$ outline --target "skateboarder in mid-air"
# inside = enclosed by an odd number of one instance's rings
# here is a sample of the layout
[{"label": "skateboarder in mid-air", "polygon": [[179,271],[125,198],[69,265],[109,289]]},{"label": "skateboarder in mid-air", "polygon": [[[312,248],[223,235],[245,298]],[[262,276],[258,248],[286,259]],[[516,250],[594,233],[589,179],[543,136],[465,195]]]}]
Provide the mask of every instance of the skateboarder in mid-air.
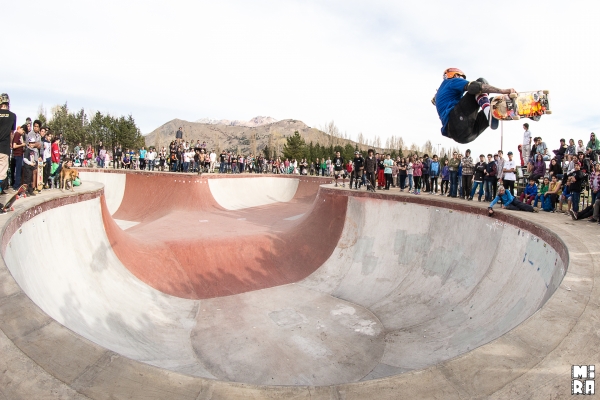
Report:
[{"label": "skateboarder in mid-air", "polygon": [[507,94],[516,93],[515,89],[501,89],[491,86],[483,77],[471,82],[466,80],[466,76],[459,68],[449,68],[444,71],[443,78],[444,79],[432,101],[436,108],[443,126],[441,130],[443,136],[449,137],[459,143],[464,144],[472,142],[489,126],[495,130],[498,126],[498,120],[490,116],[490,100],[488,96],[491,93]]}]

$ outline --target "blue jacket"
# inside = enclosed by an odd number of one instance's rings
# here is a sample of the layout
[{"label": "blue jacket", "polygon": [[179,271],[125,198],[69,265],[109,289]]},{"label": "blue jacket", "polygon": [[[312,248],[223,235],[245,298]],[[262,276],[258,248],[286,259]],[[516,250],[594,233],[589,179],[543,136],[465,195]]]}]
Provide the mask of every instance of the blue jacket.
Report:
[{"label": "blue jacket", "polygon": [[491,202],[489,207],[491,208],[500,200],[501,200],[503,205],[505,206],[510,204],[514,200],[514,196],[507,190],[506,189],[503,195],[497,194],[497,195],[493,201]]},{"label": "blue jacket", "polygon": [[446,165],[445,165],[442,170],[442,180],[449,180],[449,167]]},{"label": "blue jacket", "polygon": [[439,176],[440,172],[440,168],[439,167],[440,165],[438,161],[431,161],[430,168],[430,177],[435,177]]},{"label": "blue jacket", "polygon": [[538,191],[537,185],[532,185],[528,184],[525,189],[524,191],[525,195],[532,196],[536,196]]}]

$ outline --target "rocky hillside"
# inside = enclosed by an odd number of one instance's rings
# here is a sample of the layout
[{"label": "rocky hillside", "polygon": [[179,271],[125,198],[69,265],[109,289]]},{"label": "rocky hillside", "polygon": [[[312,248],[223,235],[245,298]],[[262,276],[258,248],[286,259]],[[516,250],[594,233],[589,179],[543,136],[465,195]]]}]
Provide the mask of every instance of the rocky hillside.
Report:
[{"label": "rocky hillside", "polygon": [[228,120],[224,119],[220,120],[216,120],[205,118],[195,121],[199,123],[217,125],[237,126],[250,127],[255,127],[259,126],[266,125],[278,122],[277,120],[271,117],[257,116],[248,121],[232,120]]},{"label": "rocky hillside", "polygon": [[345,145],[350,142],[354,147],[355,142],[348,140],[331,136],[317,129],[309,127],[301,121],[289,119],[252,127],[209,123],[191,122],[178,119],[173,119],[145,136],[145,142],[147,146],[154,146],[158,148],[166,147],[174,138],[178,127],[183,127],[184,139],[194,143],[198,140],[206,142],[209,149],[213,149],[217,151],[226,150],[247,154],[261,152],[266,146],[275,149],[280,155],[288,137],[298,131],[307,143],[320,144],[326,146]]}]

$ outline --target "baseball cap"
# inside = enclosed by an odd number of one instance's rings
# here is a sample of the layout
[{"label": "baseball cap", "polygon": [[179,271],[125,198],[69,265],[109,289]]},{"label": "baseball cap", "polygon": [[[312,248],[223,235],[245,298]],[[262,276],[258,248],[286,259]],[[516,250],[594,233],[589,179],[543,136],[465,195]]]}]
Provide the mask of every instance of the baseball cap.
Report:
[{"label": "baseball cap", "polygon": [[513,155],[513,153],[514,152],[510,151],[506,154],[509,155]]},{"label": "baseball cap", "polygon": [[34,137],[32,137],[28,139],[29,144],[30,143],[34,143],[36,142],[36,138]]}]

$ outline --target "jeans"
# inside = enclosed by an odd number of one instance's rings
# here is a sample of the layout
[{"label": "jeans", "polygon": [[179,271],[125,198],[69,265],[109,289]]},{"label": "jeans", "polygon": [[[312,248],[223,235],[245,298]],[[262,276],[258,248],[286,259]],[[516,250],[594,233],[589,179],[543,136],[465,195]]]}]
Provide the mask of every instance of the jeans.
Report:
[{"label": "jeans", "polygon": [[14,156],[13,158],[15,161],[14,180],[13,187],[16,191],[21,185],[21,182],[23,162],[23,156]]},{"label": "jeans", "polygon": [[494,181],[492,180],[484,180],[485,199],[486,203],[488,201],[490,201],[490,203],[495,196],[493,196],[493,185]]},{"label": "jeans", "polygon": [[423,174],[422,179],[423,184],[425,187],[425,192],[431,192],[431,188],[429,178],[429,174]]},{"label": "jeans", "polygon": [[450,196],[453,197],[457,197],[458,183],[458,171],[450,171]]},{"label": "jeans", "polygon": [[409,186],[409,190],[412,190],[413,188],[413,174],[408,174]]},{"label": "jeans", "polygon": [[578,212],[579,210],[580,192],[574,191],[576,192],[572,192],[572,198],[571,196],[572,203],[572,207],[573,211]]},{"label": "jeans", "polygon": [[224,162],[220,162],[219,167],[219,173],[224,173],[225,168],[225,164]]},{"label": "jeans", "polygon": [[398,176],[398,185],[402,191],[406,186],[406,181],[407,175],[405,174],[401,174],[399,175]]},{"label": "jeans", "polygon": [[591,203],[592,205],[595,204],[596,201],[598,197],[598,195],[600,192],[593,192],[593,190],[591,195],[592,197]]},{"label": "jeans", "polygon": [[536,207],[538,206],[538,201],[541,201],[543,205],[544,195],[545,194],[537,194],[534,201],[533,206]]},{"label": "jeans", "polygon": [[476,191],[479,186],[478,200],[481,200],[484,190],[483,186],[483,182],[479,181],[475,181],[472,188],[470,195],[471,198],[473,198]]},{"label": "jeans", "polygon": [[440,187],[440,192],[442,195],[445,194],[449,193],[449,180],[442,179]]}]

